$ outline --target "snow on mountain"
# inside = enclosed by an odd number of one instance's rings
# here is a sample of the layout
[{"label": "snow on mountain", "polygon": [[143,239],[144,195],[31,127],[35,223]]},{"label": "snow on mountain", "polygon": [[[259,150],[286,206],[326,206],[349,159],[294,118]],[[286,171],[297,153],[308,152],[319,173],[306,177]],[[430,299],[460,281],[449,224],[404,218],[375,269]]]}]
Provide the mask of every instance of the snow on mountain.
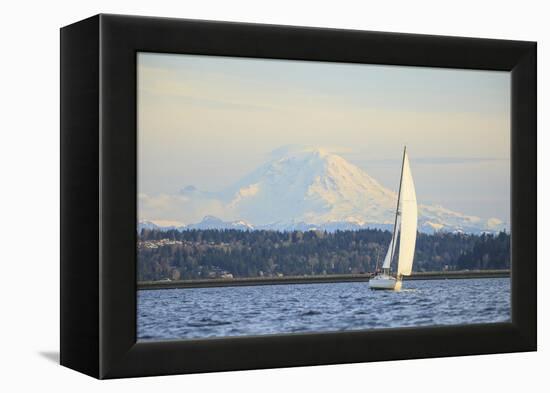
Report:
[{"label": "snow on mountain", "polygon": [[138,223],[138,232],[141,232],[142,229],[153,230],[162,228],[152,222],[147,220],[140,220]]},{"label": "snow on mountain", "polygon": [[138,231],[141,231],[143,229],[154,230],[163,229],[163,230],[180,229],[185,228],[185,226],[182,222],[163,220],[140,220],[138,223]]},{"label": "snow on mountain", "polygon": [[[386,188],[364,171],[341,157],[324,149],[307,147],[279,150],[271,160],[232,186],[218,194],[201,192],[193,187],[187,187],[182,190],[188,198],[192,198],[196,195],[197,200],[206,196],[219,199],[225,208],[228,216],[239,219],[235,221],[225,221],[212,216],[205,217],[201,222],[184,227],[190,229],[221,228],[290,230],[294,229],[307,230],[318,229],[331,231],[336,230],[370,228],[392,229],[397,199],[397,193]],[[421,204],[423,195],[418,195],[419,203],[419,231],[430,232],[443,230],[469,232],[496,231],[503,228],[503,222],[495,218],[484,221],[478,217],[465,215],[440,206]]]},{"label": "snow on mountain", "polygon": [[213,216],[205,216],[202,221],[196,224],[192,224],[185,227],[181,229],[230,229],[247,230],[251,230],[255,228],[249,223],[243,220],[232,221],[228,222]]},{"label": "snow on mountain", "polygon": [[177,225],[170,225],[170,221],[158,221],[140,220],[138,224],[138,229],[139,233],[142,229],[155,230],[186,230],[199,229],[203,230],[210,229],[226,229],[249,230],[253,230],[254,228],[251,224],[243,220],[231,221],[225,221],[213,216],[206,216],[198,223],[186,225],[181,224]]},{"label": "snow on mountain", "polygon": [[[393,224],[397,198],[397,193],[386,188],[364,171],[337,155],[320,148],[303,148],[283,152],[225,192],[232,197],[229,202],[230,206],[236,210],[236,214],[257,226],[275,229],[289,229],[294,227],[328,229],[356,229],[368,227],[391,228]],[[419,230],[429,232],[440,230],[472,232],[502,229],[502,223],[499,219],[482,220],[478,217],[466,215],[438,206],[419,203]],[[420,195],[419,202],[423,201]]]},{"label": "snow on mountain", "polygon": [[391,211],[395,209],[395,193],[387,190],[365,172],[338,156],[321,149],[305,149],[285,153],[261,167],[224,193],[229,199],[229,205],[236,211],[237,215],[256,225],[263,226],[278,223],[304,223],[318,225],[330,222],[352,222],[361,224],[370,223],[388,224],[393,220]]}]

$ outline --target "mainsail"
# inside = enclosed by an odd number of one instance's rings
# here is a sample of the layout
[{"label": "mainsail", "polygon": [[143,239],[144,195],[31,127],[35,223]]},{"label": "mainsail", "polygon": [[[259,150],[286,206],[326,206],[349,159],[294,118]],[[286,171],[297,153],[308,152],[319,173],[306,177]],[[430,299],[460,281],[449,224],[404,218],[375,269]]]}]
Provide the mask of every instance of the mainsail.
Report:
[{"label": "mainsail", "polygon": [[399,249],[398,267],[397,272],[398,275],[410,275],[412,271],[417,231],[417,219],[418,213],[415,188],[407,154],[405,150],[404,156],[402,173],[400,201],[400,215],[401,227]]},{"label": "mainsail", "polygon": [[398,197],[398,210],[396,218],[394,230],[392,234],[392,238],[382,266],[383,269],[389,269],[397,248],[395,244],[399,235],[399,254],[397,272],[398,276],[411,274],[415,248],[417,225],[417,205],[415,189],[409,162],[407,153],[405,149],[404,153],[400,187]]}]

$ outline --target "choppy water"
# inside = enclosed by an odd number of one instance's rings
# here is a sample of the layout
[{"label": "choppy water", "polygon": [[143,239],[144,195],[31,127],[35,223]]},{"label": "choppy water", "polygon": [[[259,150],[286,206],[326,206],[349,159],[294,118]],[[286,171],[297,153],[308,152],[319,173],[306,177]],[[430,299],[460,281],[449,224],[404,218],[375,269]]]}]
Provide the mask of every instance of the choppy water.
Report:
[{"label": "choppy water", "polygon": [[138,340],[180,339],[307,332],[357,330],[381,328],[502,322],[510,321],[510,280],[506,278],[469,279],[406,281],[401,292],[368,290],[368,283],[303,284],[210,288],[147,290],[138,290]]}]

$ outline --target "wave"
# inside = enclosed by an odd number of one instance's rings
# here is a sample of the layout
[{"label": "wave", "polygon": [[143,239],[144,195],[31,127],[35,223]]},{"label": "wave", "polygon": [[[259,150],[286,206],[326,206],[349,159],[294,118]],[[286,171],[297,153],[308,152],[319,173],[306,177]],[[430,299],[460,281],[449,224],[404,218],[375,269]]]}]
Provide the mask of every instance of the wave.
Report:
[{"label": "wave", "polygon": [[201,318],[200,320],[196,321],[188,322],[186,325],[190,327],[202,327],[217,326],[228,325],[232,323],[228,321],[224,321],[214,320],[210,318]]},{"label": "wave", "polygon": [[322,312],[314,310],[310,310],[305,312],[304,312],[299,315],[302,316],[308,316],[321,315],[322,313]]}]

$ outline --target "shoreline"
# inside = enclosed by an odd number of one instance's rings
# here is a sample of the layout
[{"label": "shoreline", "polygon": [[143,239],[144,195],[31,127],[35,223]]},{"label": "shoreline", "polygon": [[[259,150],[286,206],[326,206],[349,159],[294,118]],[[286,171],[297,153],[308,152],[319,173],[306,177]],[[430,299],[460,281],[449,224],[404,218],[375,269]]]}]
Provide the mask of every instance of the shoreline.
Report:
[{"label": "shoreline", "polygon": [[[225,279],[221,278],[215,279],[202,279],[171,281],[143,281],[137,283],[137,290],[150,290],[192,288],[227,287],[244,286],[278,285],[293,284],[310,284],[329,283],[352,282],[368,282],[372,274],[342,274],[338,275],[298,276],[274,277],[261,277],[239,278]],[[489,270],[467,271],[437,272],[419,272],[404,278],[404,281],[415,280],[461,279],[486,278],[503,278],[510,277],[510,269],[504,270]]]}]

